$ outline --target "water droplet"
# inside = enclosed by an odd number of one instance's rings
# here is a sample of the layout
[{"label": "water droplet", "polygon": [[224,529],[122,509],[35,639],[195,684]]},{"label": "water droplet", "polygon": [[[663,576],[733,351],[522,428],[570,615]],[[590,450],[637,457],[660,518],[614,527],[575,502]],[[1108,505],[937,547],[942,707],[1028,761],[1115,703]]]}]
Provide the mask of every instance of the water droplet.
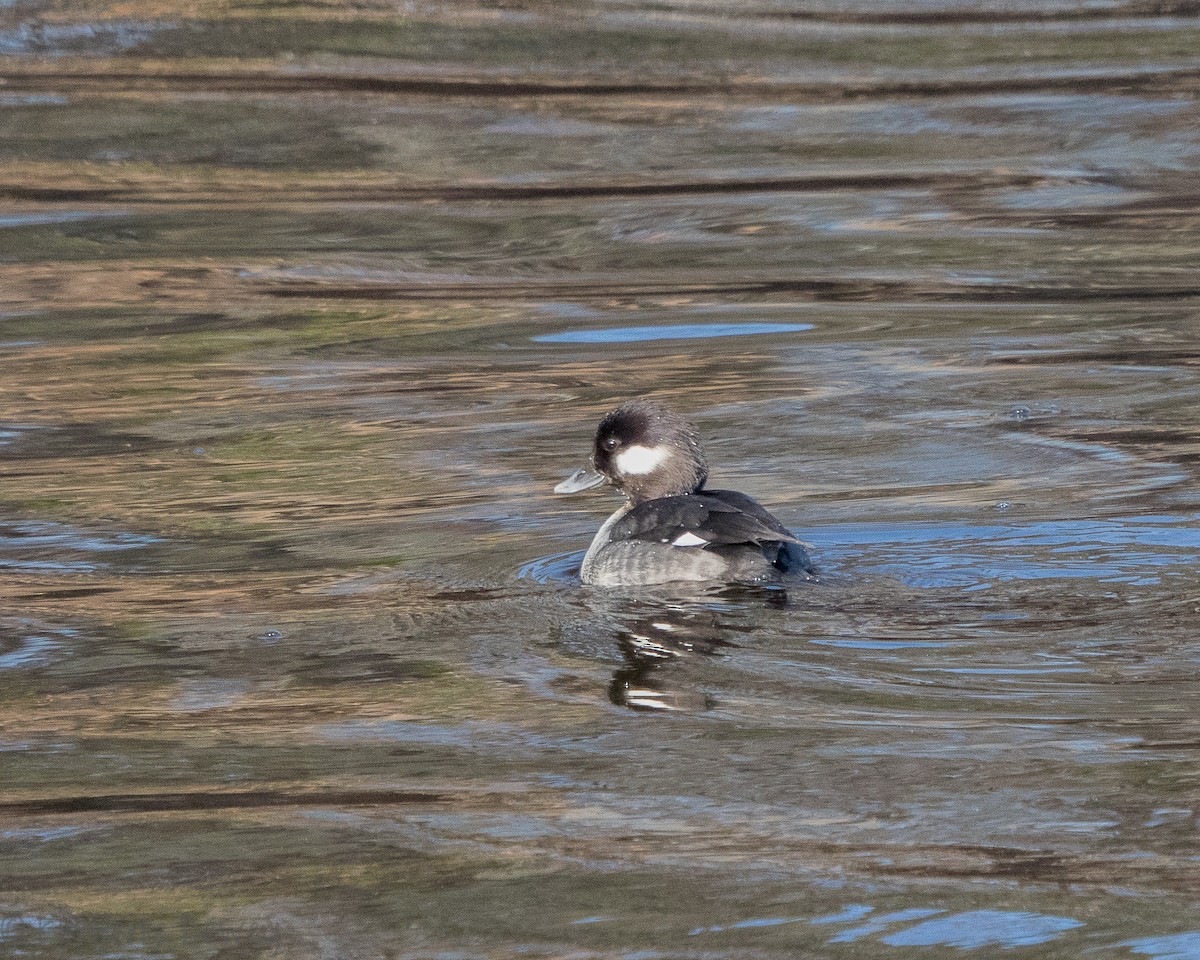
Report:
[{"label": "water droplet", "polygon": [[1005,511],[1011,508],[1012,504],[1008,501],[1000,501],[994,505],[997,511]]},{"label": "water droplet", "polygon": [[1008,413],[1009,419],[1018,422],[1023,422],[1029,420],[1032,415],[1031,409],[1023,405],[1016,405],[1011,408]]},{"label": "water droplet", "polygon": [[279,630],[271,629],[259,634],[256,638],[257,640],[268,643],[274,643],[285,638],[285,634]]}]

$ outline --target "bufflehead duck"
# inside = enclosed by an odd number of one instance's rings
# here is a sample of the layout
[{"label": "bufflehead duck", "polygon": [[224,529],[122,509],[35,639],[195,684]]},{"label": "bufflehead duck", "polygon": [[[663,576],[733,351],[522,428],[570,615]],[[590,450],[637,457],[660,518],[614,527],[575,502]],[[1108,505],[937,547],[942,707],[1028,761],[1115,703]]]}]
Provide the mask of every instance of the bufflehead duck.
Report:
[{"label": "bufflehead duck", "polygon": [[785,572],[811,573],[811,564],[801,544],[784,526],[752,497],[733,491],[703,489],[709,471],[694,428],[687,420],[652,401],[636,399],[623,404],[603,418],[597,430],[591,462],[594,470],[583,469],[555,487],[555,493],[572,493],[608,483],[625,493],[628,501],[600,527],[584,558],[580,575],[584,583],[605,587],[650,585],[682,581],[778,582]]}]

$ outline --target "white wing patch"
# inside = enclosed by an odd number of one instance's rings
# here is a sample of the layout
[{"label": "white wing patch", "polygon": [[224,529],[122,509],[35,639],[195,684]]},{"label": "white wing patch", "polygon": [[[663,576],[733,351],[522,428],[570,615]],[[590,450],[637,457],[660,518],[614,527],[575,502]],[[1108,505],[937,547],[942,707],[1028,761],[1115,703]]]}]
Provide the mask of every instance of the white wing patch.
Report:
[{"label": "white wing patch", "polygon": [[702,546],[706,545],[710,542],[690,532],[685,532],[674,540],[671,545],[677,547],[683,547]]},{"label": "white wing patch", "polygon": [[670,447],[663,445],[649,447],[642,445],[631,445],[619,453],[615,458],[615,464],[619,473],[626,475],[643,475],[651,473],[664,463],[671,455]]}]

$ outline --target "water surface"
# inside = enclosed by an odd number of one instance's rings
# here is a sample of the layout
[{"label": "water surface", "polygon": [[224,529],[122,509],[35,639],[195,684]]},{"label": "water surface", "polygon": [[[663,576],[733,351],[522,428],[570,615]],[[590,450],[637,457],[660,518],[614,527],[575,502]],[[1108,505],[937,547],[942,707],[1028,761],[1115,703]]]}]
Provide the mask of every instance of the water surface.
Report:
[{"label": "water surface", "polygon": [[[74,3],[0,2],[0,724],[0,953],[45,958],[995,956],[1200,958],[1199,775],[1200,348],[1196,238],[1200,19],[1190,6],[930,2],[911,5],[680,2],[499,5]],[[578,584],[581,551],[614,503],[604,492],[558,499],[549,490],[585,458],[595,421],[621,398],[652,394],[693,417],[707,443],[714,483],[753,493],[811,544],[821,577],[785,590],[611,596]]]}]

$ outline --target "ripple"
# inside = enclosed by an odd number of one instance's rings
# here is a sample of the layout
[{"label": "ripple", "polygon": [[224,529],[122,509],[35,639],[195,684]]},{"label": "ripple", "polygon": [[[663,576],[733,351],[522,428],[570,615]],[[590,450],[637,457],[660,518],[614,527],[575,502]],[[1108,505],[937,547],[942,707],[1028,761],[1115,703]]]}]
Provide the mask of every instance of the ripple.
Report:
[{"label": "ripple", "polygon": [[538,558],[520,567],[517,574],[518,579],[531,580],[542,584],[562,580],[571,580],[577,576],[586,551],[579,550],[553,554]]}]

